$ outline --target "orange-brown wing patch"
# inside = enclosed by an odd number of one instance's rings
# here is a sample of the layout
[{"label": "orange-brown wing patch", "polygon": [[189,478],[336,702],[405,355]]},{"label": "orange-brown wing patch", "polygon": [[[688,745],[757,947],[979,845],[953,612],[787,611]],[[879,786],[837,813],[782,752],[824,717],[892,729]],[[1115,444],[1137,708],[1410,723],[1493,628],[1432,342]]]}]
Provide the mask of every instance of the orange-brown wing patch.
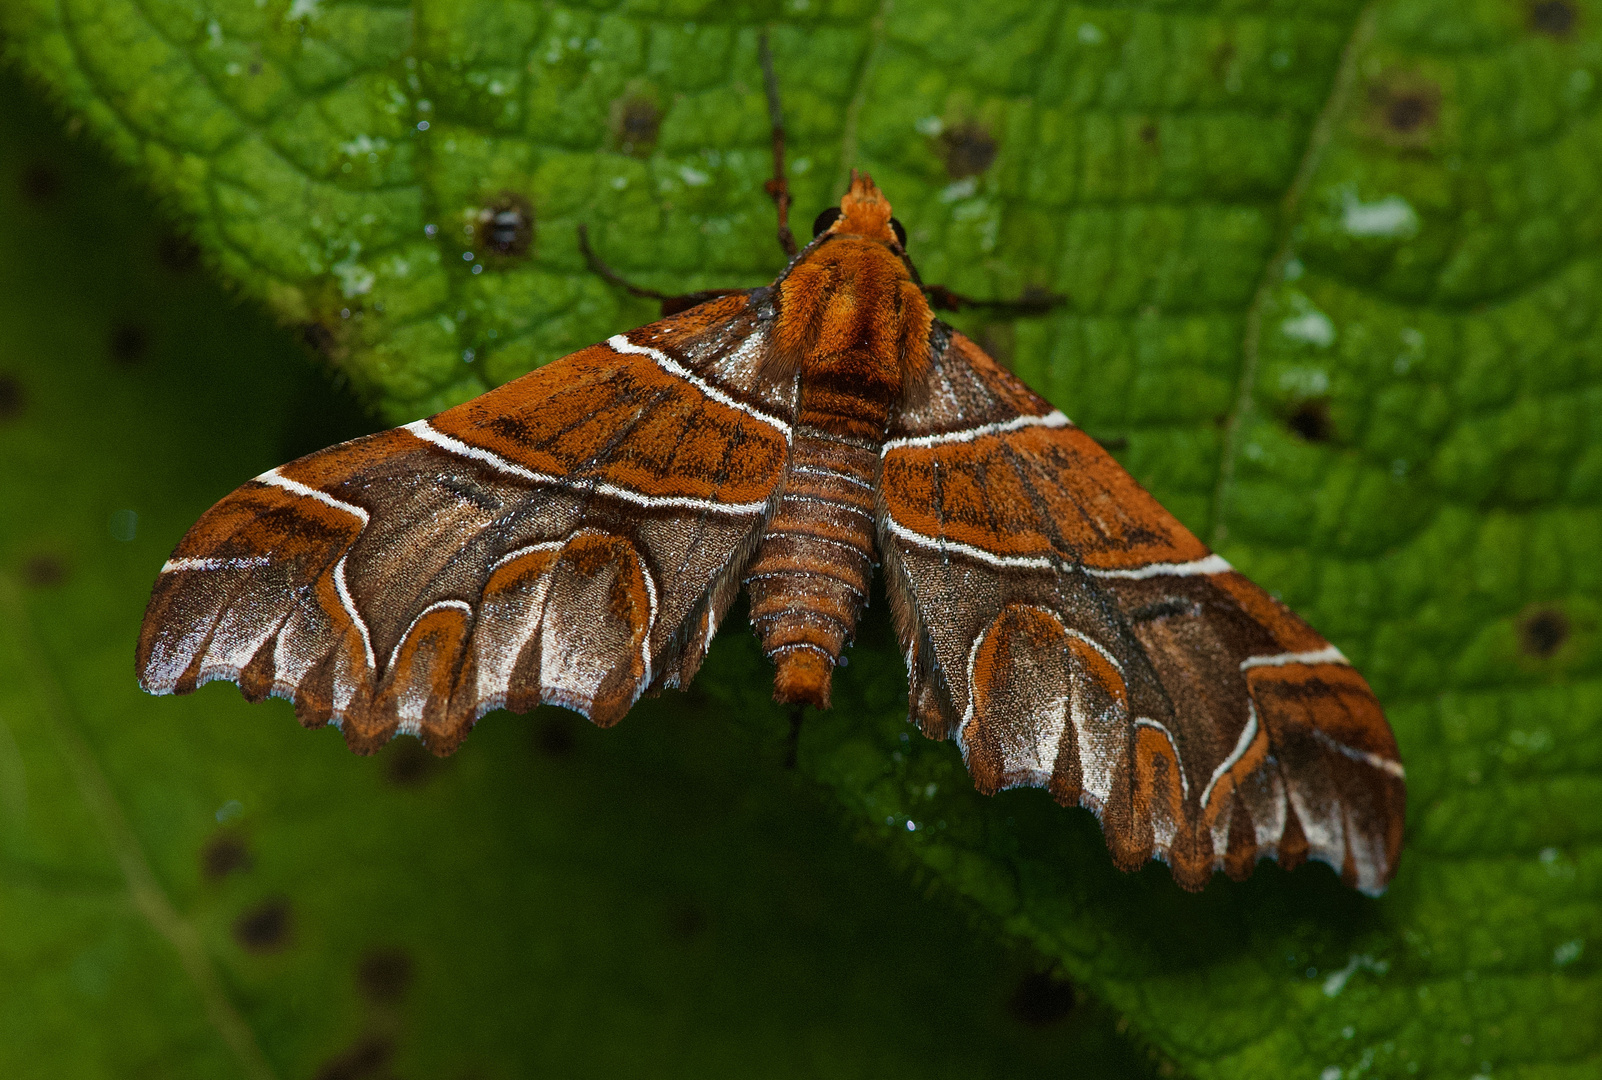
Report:
[{"label": "orange-brown wing patch", "polygon": [[1216,869],[1243,878],[1258,857],[1318,858],[1360,889],[1377,893],[1395,872],[1405,795],[1396,745],[1372,692],[1341,654],[1297,616],[1205,548],[1092,441],[957,334],[933,358],[929,391],[902,413],[884,448],[879,494],[881,550],[896,624],[908,661],[912,715],[932,737],[956,736],[980,790],[1037,785],[1098,812],[1117,864],[1129,869],[1154,856],[1168,861],[1179,884],[1199,889]]},{"label": "orange-brown wing patch", "polygon": [[888,515],[907,536],[925,537],[931,546],[958,545],[1006,558],[1055,556],[1099,569],[1132,569],[1159,562],[1183,563],[1206,557],[1208,550],[1142,488],[1091,439],[1055,412],[1018,426],[988,425],[932,436],[905,438],[886,444],[882,486]]},{"label": "orange-brown wing patch", "polygon": [[770,317],[737,295],[583,351],[437,417],[312,454],[251,481],[213,507],[184,538],[156,584],[138,648],[140,679],[151,692],[186,692],[211,679],[234,679],[250,697],[292,697],[304,724],[338,723],[353,748],[369,752],[399,731],[421,735],[436,751],[448,752],[489,708],[553,702],[577,709],[600,723],[615,722],[648,687],[681,685],[693,674],[734,594],[784,476],[790,434],[783,387],[764,381],[761,363]]}]

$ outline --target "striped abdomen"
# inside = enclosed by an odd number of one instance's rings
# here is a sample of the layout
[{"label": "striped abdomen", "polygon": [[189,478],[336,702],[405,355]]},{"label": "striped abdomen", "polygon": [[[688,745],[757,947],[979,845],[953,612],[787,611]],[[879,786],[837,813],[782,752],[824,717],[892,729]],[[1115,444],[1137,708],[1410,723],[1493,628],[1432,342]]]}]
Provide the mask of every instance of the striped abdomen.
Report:
[{"label": "striped abdomen", "polygon": [[845,646],[852,641],[858,617],[865,605],[874,563],[873,482],[879,454],[865,445],[853,445],[818,429],[800,428],[797,433],[785,492],[750,566],[745,582],[750,600],[750,620],[765,653],[776,663],[775,700],[828,708],[830,676]]}]

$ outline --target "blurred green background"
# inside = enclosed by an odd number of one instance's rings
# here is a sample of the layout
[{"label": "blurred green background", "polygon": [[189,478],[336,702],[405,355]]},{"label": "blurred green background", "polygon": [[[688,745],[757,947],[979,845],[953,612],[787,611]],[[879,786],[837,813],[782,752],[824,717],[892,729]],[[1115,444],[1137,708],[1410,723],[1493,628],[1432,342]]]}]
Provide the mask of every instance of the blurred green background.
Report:
[{"label": "blurred green background", "polygon": [[[0,485],[0,1076],[809,1076],[1590,1077],[1602,1070],[1602,330],[1602,8],[1575,0],[1071,4],[789,0],[785,3],[244,0],[0,0]],[[132,642],[154,572],[188,524],[241,480],[302,452],[451,403],[654,314],[587,272],[575,246],[581,221],[613,264],[663,290],[755,284],[776,272],[755,30],[770,24],[791,134],[799,226],[837,194],[846,167],[867,166],[895,203],[925,277],[978,296],[1069,295],[1048,318],[959,322],[1096,436],[1197,533],[1304,614],[1357,662],[1388,707],[1409,772],[1408,845],[1393,889],[1371,902],[1316,866],[1182,894],[1160,866],[1118,874],[1092,818],[1031,791],[975,796],[954,747],[909,732],[902,669],[876,602],[828,714],[807,725],[797,771],[782,768],[785,717],[768,702],[769,669],[734,618],[692,692],[646,703],[608,733],[558,710],[490,718],[443,763],[402,739],[371,760],[349,756],[336,733],[300,731],[285,703],[245,706],[230,686],[157,701],[134,688]],[[510,206],[529,219],[527,248],[486,248],[482,217]]]}]

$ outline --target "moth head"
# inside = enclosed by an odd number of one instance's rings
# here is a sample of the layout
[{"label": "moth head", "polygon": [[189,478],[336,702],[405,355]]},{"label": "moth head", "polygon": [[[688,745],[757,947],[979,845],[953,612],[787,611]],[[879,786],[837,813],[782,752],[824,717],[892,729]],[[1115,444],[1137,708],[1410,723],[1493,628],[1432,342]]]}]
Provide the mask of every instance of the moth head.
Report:
[{"label": "moth head", "polygon": [[856,236],[886,244],[899,255],[904,255],[906,242],[905,229],[893,216],[890,204],[867,174],[852,170],[850,185],[838,208],[830,207],[821,212],[814,221],[813,234],[815,239],[825,234]]}]

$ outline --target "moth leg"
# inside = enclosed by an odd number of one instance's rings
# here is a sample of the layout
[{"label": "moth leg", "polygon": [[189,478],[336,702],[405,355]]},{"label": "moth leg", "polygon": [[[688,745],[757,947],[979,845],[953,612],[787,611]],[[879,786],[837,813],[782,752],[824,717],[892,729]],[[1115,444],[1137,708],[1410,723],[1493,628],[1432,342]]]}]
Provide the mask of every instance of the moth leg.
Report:
[{"label": "moth leg", "polygon": [[956,312],[968,308],[980,309],[997,313],[1005,317],[1028,317],[1046,314],[1067,301],[1067,296],[1029,289],[1018,300],[983,300],[969,297],[939,285],[927,285],[923,287],[931,309]]},{"label": "moth leg", "polygon": [[581,222],[577,229],[580,252],[585,258],[590,270],[610,283],[626,290],[632,295],[659,301],[663,317],[675,314],[719,297],[750,292],[745,289],[719,289],[672,295],[637,285],[629,281],[603,261],[589,245],[587,226]]},{"label": "moth leg", "polygon": [[777,82],[767,29],[763,28],[759,36],[759,52],[772,131],[773,177],[765,182],[764,189],[774,200],[777,212],[777,239],[788,258],[797,254],[797,245],[788,223],[788,216],[792,200],[784,170],[785,148],[785,134]]},{"label": "moth leg", "polygon": [[788,769],[794,769],[797,764],[799,741],[806,705],[797,703],[792,710],[790,718],[790,728],[786,743],[784,766]]}]

